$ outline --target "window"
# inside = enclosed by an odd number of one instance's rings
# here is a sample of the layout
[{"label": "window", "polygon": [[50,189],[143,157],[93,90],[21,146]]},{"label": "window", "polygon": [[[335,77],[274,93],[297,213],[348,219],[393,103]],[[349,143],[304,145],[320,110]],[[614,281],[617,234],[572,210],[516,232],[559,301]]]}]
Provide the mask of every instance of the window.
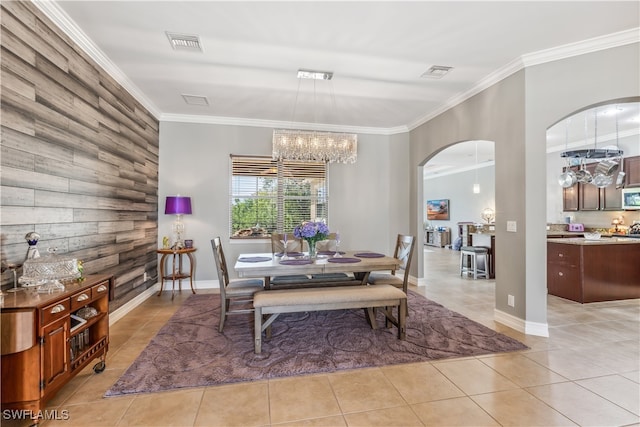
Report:
[{"label": "window", "polygon": [[232,238],[267,237],[273,232],[290,232],[297,225],[306,220],[327,220],[328,208],[327,164],[322,162],[278,161],[265,157],[252,157],[231,155],[230,216],[230,234]]}]

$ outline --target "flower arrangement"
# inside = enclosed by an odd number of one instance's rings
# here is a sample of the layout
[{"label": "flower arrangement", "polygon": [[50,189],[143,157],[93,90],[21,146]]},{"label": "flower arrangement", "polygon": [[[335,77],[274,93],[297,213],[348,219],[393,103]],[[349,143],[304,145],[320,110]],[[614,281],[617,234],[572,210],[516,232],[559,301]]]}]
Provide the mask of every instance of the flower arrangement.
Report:
[{"label": "flower arrangement", "polygon": [[296,238],[301,238],[307,241],[309,248],[310,257],[315,257],[315,250],[316,242],[327,239],[329,232],[328,226],[324,222],[306,221],[295,227],[293,233]]}]

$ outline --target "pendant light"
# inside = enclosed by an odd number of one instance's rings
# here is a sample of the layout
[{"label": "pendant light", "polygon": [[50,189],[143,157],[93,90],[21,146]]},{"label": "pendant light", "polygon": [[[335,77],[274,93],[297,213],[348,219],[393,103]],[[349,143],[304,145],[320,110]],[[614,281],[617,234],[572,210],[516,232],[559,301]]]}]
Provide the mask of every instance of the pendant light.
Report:
[{"label": "pendant light", "polygon": [[473,193],[475,194],[479,194],[480,192],[480,186],[478,182],[478,141],[475,141],[475,170],[475,182],[473,186]]}]

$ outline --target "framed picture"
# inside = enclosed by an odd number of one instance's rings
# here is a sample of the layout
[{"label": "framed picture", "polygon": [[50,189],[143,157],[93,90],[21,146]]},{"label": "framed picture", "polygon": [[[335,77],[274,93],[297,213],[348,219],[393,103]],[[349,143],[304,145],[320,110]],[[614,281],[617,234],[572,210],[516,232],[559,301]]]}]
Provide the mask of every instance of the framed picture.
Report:
[{"label": "framed picture", "polygon": [[427,200],[427,220],[449,220],[449,199],[439,199],[435,200]]}]

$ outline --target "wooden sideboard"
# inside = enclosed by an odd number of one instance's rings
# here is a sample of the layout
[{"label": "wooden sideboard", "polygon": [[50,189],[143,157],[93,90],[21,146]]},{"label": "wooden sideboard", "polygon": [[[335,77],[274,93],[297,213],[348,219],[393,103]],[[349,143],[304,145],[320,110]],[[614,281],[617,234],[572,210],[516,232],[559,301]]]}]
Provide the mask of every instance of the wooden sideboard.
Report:
[{"label": "wooden sideboard", "polygon": [[[65,291],[48,294],[38,293],[34,290],[24,290],[6,295],[0,311],[1,319],[1,409],[21,409],[38,413],[55,393],[93,360],[100,358],[94,369],[97,374],[105,369],[105,361],[109,340],[109,291],[113,286],[113,277],[108,275],[91,275],[80,281],[65,282]],[[86,307],[94,308],[97,314],[78,324],[78,311]]]}]

